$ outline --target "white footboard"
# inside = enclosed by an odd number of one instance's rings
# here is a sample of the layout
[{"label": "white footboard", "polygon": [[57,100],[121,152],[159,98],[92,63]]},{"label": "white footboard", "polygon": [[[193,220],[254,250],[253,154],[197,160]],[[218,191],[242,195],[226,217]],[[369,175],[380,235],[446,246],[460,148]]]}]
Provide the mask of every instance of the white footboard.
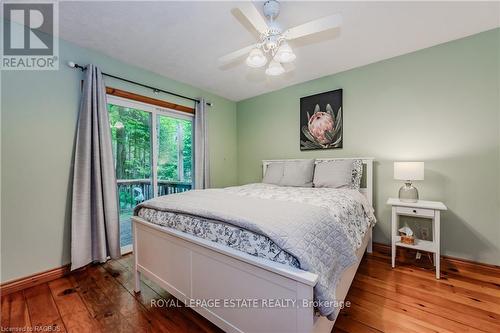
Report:
[{"label": "white footboard", "polygon": [[[181,301],[191,303],[197,300],[212,301],[219,300],[219,306],[211,307],[193,307],[196,311],[227,332],[312,332],[314,324],[313,307],[302,307],[303,300],[313,301],[313,288],[317,280],[317,275],[280,264],[271,262],[174,230],[166,231],[135,216],[133,220],[134,236],[134,253],[136,271],[144,274]],[[250,300],[261,300],[295,302],[301,306],[275,307],[269,303],[266,307],[254,307]],[[247,308],[232,308],[230,304],[223,302],[237,302],[242,299],[248,300]],[[137,274],[136,292],[140,289],[139,274]]]},{"label": "white footboard", "polygon": [[[145,221],[138,217],[133,217],[135,272],[135,291],[140,292],[140,275],[144,274],[181,301],[190,304],[200,314],[227,332],[272,332],[323,333],[330,332],[335,323],[323,317],[315,316],[312,307],[302,307],[303,300],[313,301],[313,289],[318,279],[318,275],[288,266],[252,256],[242,252],[175,230],[167,230]],[[336,290],[336,301],[344,301],[365,250],[371,251],[371,242],[372,230],[366,233],[362,246],[357,251],[358,261],[341,275]],[[268,300],[267,306],[257,307],[250,303],[247,307],[232,307],[227,303],[240,300],[258,300]],[[296,306],[278,307],[269,303],[276,300],[295,302]],[[196,306],[193,302],[200,300],[213,303],[208,306]],[[212,305],[218,300],[218,306]]]}]

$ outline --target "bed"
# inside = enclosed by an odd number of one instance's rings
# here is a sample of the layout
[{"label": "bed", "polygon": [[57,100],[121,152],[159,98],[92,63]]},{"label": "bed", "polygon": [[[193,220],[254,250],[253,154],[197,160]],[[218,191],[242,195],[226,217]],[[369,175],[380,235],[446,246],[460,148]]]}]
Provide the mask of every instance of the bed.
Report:
[{"label": "bed", "polygon": [[[305,218],[311,218],[306,222],[314,225],[314,205],[325,206],[322,198],[333,192],[319,189],[283,189],[261,184],[218,190],[194,191],[187,197],[170,197],[167,203],[160,199],[141,206],[133,218],[135,273],[135,291],[140,293],[140,277],[142,273],[226,332],[330,332],[365,250],[371,252],[372,223],[366,226],[363,233],[350,237],[340,238],[337,242],[355,243],[355,250],[349,260],[340,260],[345,256],[331,252],[330,261],[318,257],[318,252],[304,251],[309,245],[301,246],[301,233],[305,238],[318,237],[335,232],[325,229],[316,236],[305,229],[296,232]],[[340,195],[348,197],[359,195],[372,207],[372,188],[373,158],[362,158],[363,172],[362,186],[356,193],[337,191],[333,197]],[[222,230],[235,227],[250,233],[244,239],[250,238],[258,241],[264,251],[257,251],[240,240],[228,243],[227,238],[220,242],[215,241],[213,235]],[[180,216],[200,230],[207,229],[212,238],[201,238],[195,227],[188,230],[179,220]],[[315,197],[305,204],[290,201],[288,191],[298,197],[314,193]],[[291,231],[272,227],[273,222],[280,227],[279,218],[289,221]],[[294,160],[264,160],[263,174],[270,164]],[[339,265],[338,274],[326,275],[329,265]],[[334,311],[323,304],[322,299],[336,300]],[[219,213],[211,205],[217,206],[217,202],[224,202],[228,205]],[[211,230],[208,226],[215,221],[230,221]],[[266,218],[274,207],[284,215]],[[260,226],[270,225],[269,229],[256,227],[251,221],[263,220]],[[347,159],[315,159],[317,163]],[[279,201],[281,194],[287,194],[286,200]],[[159,222],[154,220],[153,216],[160,216]],[[318,245],[318,249],[324,250],[324,245]],[[246,246],[238,247],[241,242]],[[229,229],[232,236],[234,230]]]}]

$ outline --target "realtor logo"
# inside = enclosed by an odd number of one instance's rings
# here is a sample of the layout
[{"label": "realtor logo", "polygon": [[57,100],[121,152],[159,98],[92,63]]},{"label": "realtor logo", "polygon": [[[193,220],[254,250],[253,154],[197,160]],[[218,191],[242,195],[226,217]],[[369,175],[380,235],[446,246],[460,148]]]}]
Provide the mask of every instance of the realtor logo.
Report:
[{"label": "realtor logo", "polygon": [[58,69],[58,39],[53,35],[57,35],[57,2],[52,2],[44,3],[40,2],[32,3],[24,3],[17,2],[13,3],[3,3],[3,23],[2,30],[3,44],[3,51],[1,65],[1,69],[22,70],[51,70]]}]

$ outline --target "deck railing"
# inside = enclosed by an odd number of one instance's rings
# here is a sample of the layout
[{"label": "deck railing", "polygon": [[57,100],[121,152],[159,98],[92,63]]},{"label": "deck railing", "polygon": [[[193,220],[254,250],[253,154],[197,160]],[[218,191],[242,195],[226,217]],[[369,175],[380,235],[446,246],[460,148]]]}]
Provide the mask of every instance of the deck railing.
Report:
[{"label": "deck railing", "polygon": [[[117,188],[120,201],[120,209],[131,209],[141,202],[153,198],[153,190],[152,181],[149,179],[117,179]],[[169,181],[163,180],[158,180],[158,194],[159,196],[183,192],[190,190],[193,185],[189,182]]]}]

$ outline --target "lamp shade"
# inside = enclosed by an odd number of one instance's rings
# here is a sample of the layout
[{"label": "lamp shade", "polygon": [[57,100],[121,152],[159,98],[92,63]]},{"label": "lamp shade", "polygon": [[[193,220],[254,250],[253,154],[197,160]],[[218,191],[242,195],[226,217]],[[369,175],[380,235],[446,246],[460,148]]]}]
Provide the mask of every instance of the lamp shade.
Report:
[{"label": "lamp shade", "polygon": [[399,180],[424,180],[424,162],[394,162],[394,179]]},{"label": "lamp shade", "polygon": [[272,76],[277,76],[282,74],[286,71],[285,70],[282,65],[278,62],[274,60],[272,60],[269,65],[265,72],[267,75]]},{"label": "lamp shade", "polygon": [[278,50],[275,56],[275,59],[281,63],[289,63],[295,60],[296,56],[291,48],[288,44],[289,43],[284,42],[278,49]]},{"label": "lamp shade", "polygon": [[267,59],[263,52],[258,48],[253,48],[255,49],[252,49],[249,55],[246,60],[246,64],[250,67],[257,68],[264,66],[267,62]]}]

